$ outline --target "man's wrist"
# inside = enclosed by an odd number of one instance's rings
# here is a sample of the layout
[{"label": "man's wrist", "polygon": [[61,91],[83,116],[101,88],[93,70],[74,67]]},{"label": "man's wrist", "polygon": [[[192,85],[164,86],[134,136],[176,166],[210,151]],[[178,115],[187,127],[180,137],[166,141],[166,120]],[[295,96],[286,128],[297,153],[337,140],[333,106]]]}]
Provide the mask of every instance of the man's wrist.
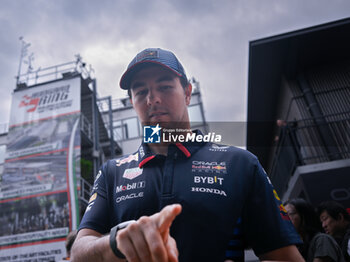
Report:
[{"label": "man's wrist", "polygon": [[135,220],[131,220],[129,221],[123,222],[119,224],[112,228],[110,232],[109,243],[112,250],[116,257],[121,258],[119,259],[124,259],[126,258],[122,252],[118,249],[118,247],[116,239],[117,232],[122,229],[125,228],[131,223],[135,222]]}]

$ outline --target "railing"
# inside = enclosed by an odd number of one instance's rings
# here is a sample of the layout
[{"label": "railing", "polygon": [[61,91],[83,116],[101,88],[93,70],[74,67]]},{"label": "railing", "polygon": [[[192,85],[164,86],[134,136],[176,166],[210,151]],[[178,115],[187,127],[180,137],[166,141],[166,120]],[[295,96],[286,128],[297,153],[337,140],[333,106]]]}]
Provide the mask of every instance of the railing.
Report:
[{"label": "railing", "polygon": [[82,114],[81,115],[80,121],[81,129],[90,140],[93,141],[92,130],[92,126],[89,120]]},{"label": "railing", "polygon": [[86,204],[88,204],[92,188],[91,184],[86,181],[85,179],[81,178],[79,180],[80,186],[80,190],[78,190],[78,195],[79,199],[85,203]]},{"label": "railing", "polygon": [[[319,123],[319,119],[312,119],[298,120],[294,129],[301,156],[302,164],[308,164],[325,162],[333,160],[350,158],[350,112],[328,115],[324,117],[326,121],[321,124]],[[323,136],[325,135],[324,129],[327,131],[328,137]]]},{"label": "railing", "polygon": [[[111,128],[113,124],[113,112],[112,114],[113,106],[113,101],[110,96],[107,97],[99,98],[97,101],[98,108],[101,113],[102,120],[106,130],[107,130],[108,136],[109,138],[114,140],[115,142],[114,132],[112,135],[111,132]],[[111,102],[111,109],[109,103],[109,102]]]},{"label": "railing", "polygon": [[9,124],[7,123],[0,123],[0,136],[2,134],[6,134],[8,132]]},{"label": "railing", "polygon": [[[112,105],[112,110],[120,109],[128,107],[131,107],[131,103],[129,102],[129,98],[123,98],[121,99],[114,99],[111,101]],[[101,100],[99,102],[98,100],[98,105],[99,109],[101,112],[105,112],[109,110],[108,100]]]},{"label": "railing", "polygon": [[[270,178],[279,195],[283,195],[287,187],[288,181],[293,174],[297,166],[326,162],[334,160],[350,158],[350,112],[325,116],[327,123],[322,125],[318,124],[318,119],[306,119],[290,122],[281,128],[273,162],[270,172]],[[320,130],[321,128],[329,130],[330,137],[322,137]]]},{"label": "railing", "polygon": [[[113,99],[112,102],[112,110],[115,110],[125,108],[133,106],[132,105],[129,99],[129,97],[124,97],[126,98],[117,99]],[[200,92],[200,85],[193,77],[192,79],[191,77],[190,82],[192,85],[192,93],[194,94]],[[98,102],[99,111],[100,110],[101,112],[105,112],[109,110],[108,101],[104,100],[102,100]]]},{"label": "railing", "polygon": [[93,78],[92,74],[93,70],[90,65],[88,68],[85,63],[83,63],[80,56],[77,56],[77,60],[41,69],[41,68],[17,76],[17,86],[20,86],[24,84],[27,86],[30,86],[50,81],[56,80],[62,78],[66,74],[80,74],[85,79],[89,77]]}]

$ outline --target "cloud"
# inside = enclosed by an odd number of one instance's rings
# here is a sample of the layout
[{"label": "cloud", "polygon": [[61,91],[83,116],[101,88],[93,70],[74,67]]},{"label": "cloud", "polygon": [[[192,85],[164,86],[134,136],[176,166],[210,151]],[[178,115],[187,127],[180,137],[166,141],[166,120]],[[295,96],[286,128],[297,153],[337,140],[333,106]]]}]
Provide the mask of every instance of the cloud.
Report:
[{"label": "cloud", "polygon": [[[99,95],[104,96],[111,95],[115,98],[122,97],[127,94],[118,88],[118,82],[128,63],[138,52],[147,47],[161,47],[174,51],[182,62],[189,76],[194,76],[201,84],[207,120],[231,121],[246,120],[248,53],[249,41],[298,29],[346,17],[350,4],[347,0],[336,0],[331,3],[325,0],[296,1],[278,0],[261,1],[257,0],[191,0],[171,0],[167,1],[159,0],[141,1],[137,0],[121,1],[108,0],[104,1],[69,0],[53,1],[35,0],[31,1],[17,0],[7,0],[2,2],[0,13],[0,55],[1,61],[0,68],[1,90],[4,99],[10,100],[11,93],[14,88],[19,60],[20,44],[18,37],[22,35],[31,44],[30,51],[35,54],[34,68],[46,67],[74,60],[74,55],[80,53],[87,64],[91,64],[96,74]],[[2,102],[3,112],[0,117],[0,122],[8,122],[9,111]]]}]

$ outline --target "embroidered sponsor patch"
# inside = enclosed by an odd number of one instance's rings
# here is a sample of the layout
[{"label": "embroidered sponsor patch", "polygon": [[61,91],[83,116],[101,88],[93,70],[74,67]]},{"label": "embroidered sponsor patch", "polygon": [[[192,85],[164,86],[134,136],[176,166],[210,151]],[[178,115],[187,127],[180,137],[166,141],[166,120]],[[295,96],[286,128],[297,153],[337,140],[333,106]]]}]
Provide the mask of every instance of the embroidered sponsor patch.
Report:
[{"label": "embroidered sponsor patch", "polygon": [[95,179],[94,183],[96,183],[102,174],[101,170],[100,170],[97,175]]},{"label": "embroidered sponsor patch", "polygon": [[215,176],[214,177],[198,176],[194,176],[194,183],[199,184],[215,184],[222,185],[224,180],[224,178]]},{"label": "embroidered sponsor patch", "polygon": [[192,187],[191,190],[193,192],[207,193],[212,194],[221,195],[227,197],[227,196],[225,191],[213,188],[196,187]]},{"label": "embroidered sponsor patch", "polygon": [[140,167],[136,167],[134,168],[126,169],[124,172],[123,177],[131,180],[137,177],[142,174],[143,170],[143,169],[138,168]]},{"label": "embroidered sponsor patch", "polygon": [[95,179],[92,191],[96,191],[98,188],[98,181],[102,174],[101,170],[100,170],[97,175]]},{"label": "embroidered sponsor patch", "polygon": [[226,166],[226,162],[216,162],[198,161],[192,161],[192,172],[201,172],[210,173],[225,174],[227,173]]},{"label": "embroidered sponsor patch", "polygon": [[213,143],[210,149],[209,147],[209,151],[218,152],[226,152],[229,147],[229,146],[214,144]]},{"label": "embroidered sponsor patch", "polygon": [[142,144],[139,148],[139,152],[140,158],[143,158],[145,154],[144,151],[143,146],[142,148]]},{"label": "embroidered sponsor patch", "polygon": [[148,59],[152,59],[160,57],[159,56],[159,54],[157,50],[145,50],[141,52],[142,53],[137,54],[136,58],[136,62],[138,62],[148,58]]},{"label": "embroidered sponsor patch", "polygon": [[124,185],[117,186],[116,188],[116,192],[117,194],[125,191],[133,190],[141,188],[145,188],[146,183],[145,181],[141,181],[139,182],[135,182],[130,184],[128,183]]},{"label": "embroidered sponsor patch", "polygon": [[95,193],[90,197],[89,202],[90,203],[96,199],[97,195],[97,193]]},{"label": "embroidered sponsor patch", "polygon": [[133,155],[129,155],[128,157],[121,159],[116,160],[116,166],[121,166],[122,164],[129,163],[132,161],[138,161],[139,157],[138,159],[138,153],[137,153]]},{"label": "embroidered sponsor patch", "polygon": [[88,204],[87,209],[86,207],[85,213],[91,210],[91,209],[94,204],[97,197],[97,193],[94,193],[90,198]]},{"label": "embroidered sponsor patch", "polygon": [[141,192],[137,193],[133,193],[126,195],[121,196],[116,198],[116,202],[118,203],[122,201],[138,198],[143,198],[144,194],[144,192]]}]

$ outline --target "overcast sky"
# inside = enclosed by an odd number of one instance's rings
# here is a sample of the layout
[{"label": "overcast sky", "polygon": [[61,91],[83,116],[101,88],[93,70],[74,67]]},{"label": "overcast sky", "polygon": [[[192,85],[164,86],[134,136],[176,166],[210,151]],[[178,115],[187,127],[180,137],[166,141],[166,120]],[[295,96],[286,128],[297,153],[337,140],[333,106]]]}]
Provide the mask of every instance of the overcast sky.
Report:
[{"label": "overcast sky", "polygon": [[91,64],[95,71],[99,96],[125,97],[125,91],[121,91],[118,86],[119,79],[124,70],[136,53],[148,47],[159,47],[174,51],[186,69],[188,77],[194,77],[201,83],[206,117],[210,121],[242,121],[246,120],[248,55],[249,41],[345,18],[350,16],[350,0],[185,0],[119,0],[103,1],[81,0],[0,0],[0,51],[1,107],[0,123],[9,122],[11,95],[15,86],[15,78],[18,69],[21,43],[18,37],[23,36],[25,41],[31,43],[29,51],[34,53],[33,69],[43,68],[74,60],[78,52],[87,64]]}]

